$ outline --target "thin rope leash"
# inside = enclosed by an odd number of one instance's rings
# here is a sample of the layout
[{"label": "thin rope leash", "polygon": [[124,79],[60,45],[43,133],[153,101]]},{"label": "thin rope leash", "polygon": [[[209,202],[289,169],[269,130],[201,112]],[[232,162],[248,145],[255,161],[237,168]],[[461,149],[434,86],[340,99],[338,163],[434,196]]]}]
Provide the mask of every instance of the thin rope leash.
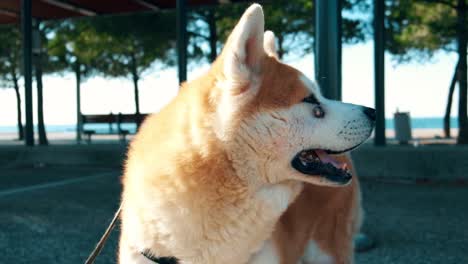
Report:
[{"label": "thin rope leash", "polygon": [[119,217],[121,213],[122,207],[122,203],[121,203],[113,218],[111,222],[104,233],[94,249],[89,256],[85,262],[85,264],[92,264],[96,261],[95,260],[100,253],[111,232],[114,228]]}]

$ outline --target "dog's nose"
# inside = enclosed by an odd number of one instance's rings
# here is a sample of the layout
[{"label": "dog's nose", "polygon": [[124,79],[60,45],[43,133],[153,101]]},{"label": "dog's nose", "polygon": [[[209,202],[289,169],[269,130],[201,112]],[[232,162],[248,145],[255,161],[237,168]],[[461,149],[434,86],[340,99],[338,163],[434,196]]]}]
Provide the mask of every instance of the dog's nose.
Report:
[{"label": "dog's nose", "polygon": [[364,106],[363,111],[370,120],[375,121],[376,119],[376,113],[375,109],[367,107],[365,107]]}]

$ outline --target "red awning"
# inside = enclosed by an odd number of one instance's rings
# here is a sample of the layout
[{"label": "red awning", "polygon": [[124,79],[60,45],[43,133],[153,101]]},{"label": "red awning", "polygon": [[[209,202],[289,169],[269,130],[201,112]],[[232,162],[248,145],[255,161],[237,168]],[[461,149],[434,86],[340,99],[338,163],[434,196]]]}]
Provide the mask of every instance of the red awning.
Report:
[{"label": "red awning", "polygon": [[[176,0],[32,0],[32,17],[43,20],[56,19],[61,19],[73,17],[118,14],[151,11],[157,11],[163,9],[168,9],[175,8],[176,4]],[[21,0],[0,0],[0,24],[19,23],[21,18]],[[187,3],[190,6],[213,5],[222,3],[237,2],[242,2],[238,0],[188,0]]]}]

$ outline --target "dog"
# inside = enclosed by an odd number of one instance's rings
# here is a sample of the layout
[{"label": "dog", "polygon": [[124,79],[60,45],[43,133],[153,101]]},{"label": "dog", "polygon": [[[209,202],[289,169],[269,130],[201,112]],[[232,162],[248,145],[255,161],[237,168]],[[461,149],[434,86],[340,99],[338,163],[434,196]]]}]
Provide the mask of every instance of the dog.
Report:
[{"label": "dog", "polygon": [[261,263],[257,255],[269,250],[268,241],[273,241],[275,226],[288,207],[307,185],[342,187],[352,184],[352,176],[346,167],[331,155],[343,153],[360,145],[369,137],[373,128],[373,109],[326,99],[321,95],[318,86],[299,71],[279,61],[271,47],[272,32],[264,33],[264,17],[261,5],[253,4],[245,12],[231,33],[223,50],[208,72],[195,80],[183,84],[179,93],[164,109],[146,119],[130,145],[124,171],[122,199],[121,232],[118,257],[120,263],[155,263],[149,259],[175,259],[182,264],[226,264]]}]

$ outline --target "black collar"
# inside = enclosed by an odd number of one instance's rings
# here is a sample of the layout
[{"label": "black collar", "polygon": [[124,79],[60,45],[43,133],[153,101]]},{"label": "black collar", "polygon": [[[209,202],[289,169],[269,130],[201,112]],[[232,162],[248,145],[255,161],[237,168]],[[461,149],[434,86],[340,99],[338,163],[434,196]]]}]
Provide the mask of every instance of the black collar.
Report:
[{"label": "black collar", "polygon": [[178,259],[174,257],[155,257],[147,250],[141,252],[142,255],[151,261],[158,264],[176,264],[178,263]]}]

